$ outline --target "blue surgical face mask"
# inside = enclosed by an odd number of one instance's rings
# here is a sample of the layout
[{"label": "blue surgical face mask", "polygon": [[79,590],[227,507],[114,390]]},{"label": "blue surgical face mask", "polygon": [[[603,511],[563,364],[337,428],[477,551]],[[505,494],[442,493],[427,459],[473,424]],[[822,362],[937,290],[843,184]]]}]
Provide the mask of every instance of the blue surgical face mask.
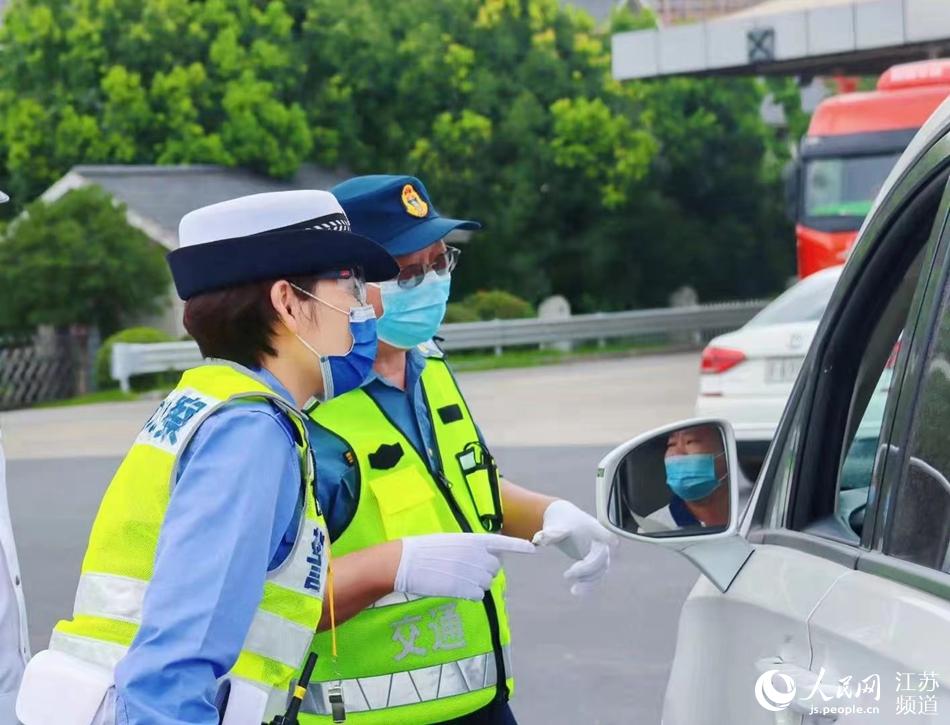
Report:
[{"label": "blue surgical face mask", "polygon": [[324,391],[317,399],[324,402],[360,387],[369,377],[375,361],[377,349],[377,322],[374,309],[371,305],[352,307],[349,313],[295,286],[298,290],[315,300],[333,309],[349,316],[349,325],[353,342],[350,350],[345,355],[322,355],[309,343],[297,334],[296,337],[307,349],[317,357],[322,376]]},{"label": "blue surgical face mask", "polygon": [[397,348],[408,349],[428,341],[436,334],[445,314],[451,286],[451,274],[441,276],[430,270],[416,287],[406,289],[399,286],[395,279],[380,284],[383,313],[378,322],[378,331],[379,339]]},{"label": "blue surgical face mask", "polygon": [[674,494],[685,501],[696,501],[707,497],[716,489],[720,482],[715,469],[715,461],[718,456],[713,454],[691,454],[670,456],[664,459],[668,485]]}]

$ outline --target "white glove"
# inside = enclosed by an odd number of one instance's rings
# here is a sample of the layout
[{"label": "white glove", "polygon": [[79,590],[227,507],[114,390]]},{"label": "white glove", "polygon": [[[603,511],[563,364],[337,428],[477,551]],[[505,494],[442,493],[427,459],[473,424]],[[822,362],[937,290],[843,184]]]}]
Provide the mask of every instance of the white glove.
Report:
[{"label": "white glove", "polygon": [[394,591],[418,595],[461,598],[476,601],[483,599],[485,591],[489,589],[501,566],[499,555],[503,552],[530,554],[535,552],[534,544],[525,540],[496,534],[448,533],[407,537],[402,539],[402,552],[394,583]]},{"label": "white glove", "polygon": [[557,500],[549,505],[543,516],[543,528],[533,537],[533,543],[538,546],[556,545],[563,553],[577,561],[564,572],[564,577],[571,582],[571,593],[577,596],[585,595],[594,588],[594,584],[606,574],[610,564],[610,546],[617,544],[617,539],[594,518],[566,500]]}]

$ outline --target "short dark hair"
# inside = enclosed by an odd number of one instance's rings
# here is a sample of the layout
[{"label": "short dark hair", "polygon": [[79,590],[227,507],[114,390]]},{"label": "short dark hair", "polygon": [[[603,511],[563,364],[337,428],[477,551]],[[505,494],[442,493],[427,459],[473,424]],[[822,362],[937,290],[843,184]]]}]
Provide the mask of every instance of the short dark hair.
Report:
[{"label": "short dark hair", "polygon": [[[224,359],[252,368],[260,365],[265,355],[274,357],[277,353],[272,343],[274,327],[278,320],[278,315],[271,301],[270,292],[272,287],[278,280],[267,280],[200,294],[186,301],[183,320],[185,328],[197,343],[203,357]],[[305,290],[312,290],[317,283],[317,277],[301,277],[287,280]],[[303,294],[294,289],[298,298],[306,298]]]}]

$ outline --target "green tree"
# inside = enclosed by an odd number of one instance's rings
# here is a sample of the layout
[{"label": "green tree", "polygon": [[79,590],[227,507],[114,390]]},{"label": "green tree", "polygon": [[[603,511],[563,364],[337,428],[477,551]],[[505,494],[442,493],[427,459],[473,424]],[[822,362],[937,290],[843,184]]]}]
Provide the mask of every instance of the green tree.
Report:
[{"label": "green tree", "polygon": [[648,173],[656,146],[641,121],[638,100],[610,78],[609,41],[586,15],[551,0],[459,0],[449,3],[432,0],[404,3],[317,0],[310,5],[302,32],[309,76],[306,86],[316,89],[307,110],[313,120],[316,159],[326,164],[342,163],[359,172],[406,171],[423,177],[443,211],[485,220],[486,228],[468,248],[456,275],[455,289],[461,296],[490,284],[534,300],[557,291],[576,299],[591,282],[583,268],[588,240],[601,238],[605,219],[621,208]]},{"label": "green tree", "polygon": [[[765,124],[759,112],[766,89],[754,79],[705,79],[675,78],[631,85],[632,92],[639,93],[649,113],[650,126],[661,148],[643,193],[631,204],[625,231],[637,240],[650,239],[649,243],[636,245],[643,269],[650,271],[649,295],[637,304],[665,304],[668,292],[685,283],[697,288],[701,300],[763,296],[778,290],[793,270],[794,232],[782,211],[781,160],[769,152],[776,132]],[[607,260],[609,266],[618,260]]]},{"label": "green tree", "polygon": [[793,234],[780,213],[782,144],[759,116],[765,86],[753,80],[679,79],[620,84],[610,78],[609,31],[651,27],[654,16],[617,9],[602,29],[587,14],[554,0],[346,0],[12,0],[0,31],[0,187],[28,200],[77,162],[158,163],[205,162],[239,165],[277,176],[290,175],[304,159],[361,173],[413,173],[423,178],[443,212],[484,221],[455,275],[453,287],[459,299],[485,287],[506,289],[534,303],[553,292],[566,295],[578,311],[664,304],[672,289],[691,283],[704,299],[769,294],[792,272]]},{"label": "green tree", "polygon": [[295,21],[283,3],[248,0],[74,0],[19,0],[10,4],[0,31],[0,155],[15,198],[33,198],[73,164],[96,162],[157,163],[207,162],[241,165],[277,176],[291,175],[308,155],[313,143],[299,98],[304,70],[294,38]]},{"label": "green tree", "polygon": [[481,290],[466,297],[463,304],[476,315],[477,319],[485,320],[526,318],[535,316],[536,312],[530,303],[508,292],[500,290]]},{"label": "green tree", "polygon": [[[565,294],[579,310],[666,304],[668,293],[686,282],[696,287],[704,299],[767,294],[779,288],[792,270],[793,236],[781,213],[780,160],[775,156],[776,135],[762,122],[759,111],[765,90],[756,80],[672,80],[618,85],[610,76],[609,39],[586,15],[549,0],[461,0],[451,3],[423,0],[411,4],[317,0],[308,9],[302,32],[313,99],[309,106],[318,161],[345,165],[359,172],[408,171],[422,176],[444,211],[486,221],[486,228],[475,236],[455,276],[454,288],[460,297],[491,284],[535,301],[554,292]],[[651,26],[652,15],[617,11],[611,27],[624,30]]]},{"label": "green tree", "polygon": [[158,312],[170,282],[162,249],[142,232],[126,223],[124,206],[114,204],[112,198],[98,187],[87,187],[70,191],[53,203],[33,202],[8,228],[0,246],[0,327],[10,331],[28,331],[39,325],[65,326],[75,324],[96,326],[104,336],[110,334],[131,316]]}]

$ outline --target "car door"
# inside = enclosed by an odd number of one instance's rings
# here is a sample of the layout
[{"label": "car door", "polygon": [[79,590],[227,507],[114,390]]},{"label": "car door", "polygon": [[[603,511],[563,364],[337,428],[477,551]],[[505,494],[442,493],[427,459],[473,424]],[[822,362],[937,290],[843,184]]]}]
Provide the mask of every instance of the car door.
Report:
[{"label": "car door", "polygon": [[[676,648],[664,703],[663,725],[721,725],[725,723],[742,723],[746,725],[773,725],[777,721],[774,713],[757,704],[754,686],[763,672],[760,664],[773,658],[808,669],[812,652],[808,638],[808,617],[844,571],[842,565],[783,545],[760,544],[727,591],[722,594],[706,577],[700,577],[682,609]],[[791,725],[801,721],[787,718],[781,722]]]},{"label": "car door", "polygon": [[[779,530],[766,525],[755,534],[764,542],[790,537],[791,545],[810,550],[814,556],[842,564],[841,573],[807,619],[812,658],[807,668],[791,673],[806,722],[865,722],[872,715],[890,723],[903,714],[919,714],[925,723],[939,711],[940,668],[949,666],[944,645],[950,632],[950,606],[940,598],[940,578],[890,554],[880,527],[893,526],[893,510],[905,485],[932,470],[914,457],[907,440],[913,432],[928,431],[931,424],[921,419],[920,370],[933,343],[933,326],[946,274],[947,224],[950,202],[942,160],[928,184],[911,196],[880,237],[851,268],[852,276],[839,291],[841,299],[825,321],[821,343],[816,351],[810,389],[801,395],[803,443],[793,462],[798,469],[789,482],[786,511]],[[939,482],[929,485],[930,501],[915,509],[903,504],[904,532],[928,529],[947,512],[934,499]],[[919,700],[902,691],[911,687],[929,689]],[[913,525],[905,519],[916,514]]]},{"label": "car door", "polygon": [[[892,388],[880,428],[888,432],[879,439],[871,485],[877,492],[873,521],[865,517],[864,541],[868,546],[858,557],[855,570],[838,579],[809,621],[813,653],[812,669],[836,690],[832,699],[816,698],[815,707],[841,724],[866,722],[870,713],[888,722],[909,717],[911,723],[950,723],[950,646],[950,479],[950,255],[946,200],[934,224],[938,242],[934,267],[924,292],[913,339],[898,371],[903,384]],[[845,492],[839,491],[839,506]]]},{"label": "car door", "polygon": [[[839,678],[849,675],[829,640],[817,648],[813,638],[830,616],[847,616],[827,602],[849,596],[848,586],[858,582],[858,561],[870,552],[880,486],[873,485],[879,449],[890,444],[891,429],[916,329],[948,207],[945,200],[947,144],[942,140],[919,160],[872,217],[832,299],[794,389],[743,523],[743,532],[755,549],[724,594],[701,577],[683,608],[676,652],[664,706],[665,725],[737,722],[766,725],[822,722],[810,715],[811,699],[839,698]],[[866,615],[864,635],[891,625],[889,620]],[[835,679],[819,678],[821,664],[833,665]],[[895,346],[900,339],[901,352],[893,369]],[[853,609],[861,608],[861,599],[850,601]],[[790,691],[798,700],[784,699]],[[891,594],[881,589],[882,600]]]}]

